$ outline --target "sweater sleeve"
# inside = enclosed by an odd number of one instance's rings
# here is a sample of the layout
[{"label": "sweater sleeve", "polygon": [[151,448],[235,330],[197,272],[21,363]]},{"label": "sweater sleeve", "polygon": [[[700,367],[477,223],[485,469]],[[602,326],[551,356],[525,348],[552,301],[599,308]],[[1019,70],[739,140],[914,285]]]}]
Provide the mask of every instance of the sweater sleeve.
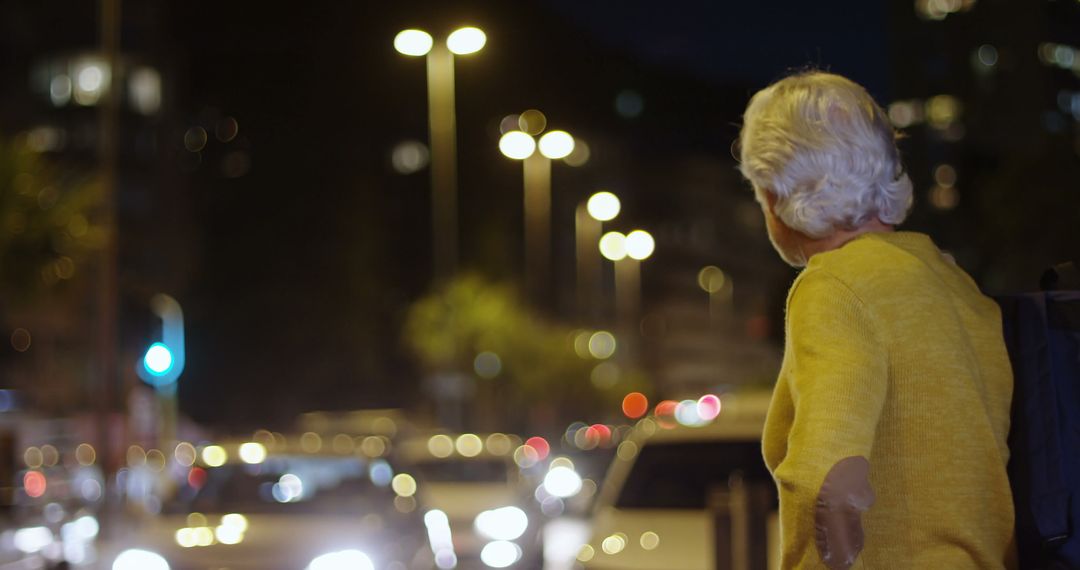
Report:
[{"label": "sweater sleeve", "polygon": [[867,475],[877,425],[884,403],[887,386],[888,353],[869,309],[841,280],[821,270],[808,270],[799,280],[789,298],[787,319],[786,380],[794,410],[784,457],[774,471],[780,495],[780,516],[783,568],[848,568],[863,547],[859,513],[874,502]]}]

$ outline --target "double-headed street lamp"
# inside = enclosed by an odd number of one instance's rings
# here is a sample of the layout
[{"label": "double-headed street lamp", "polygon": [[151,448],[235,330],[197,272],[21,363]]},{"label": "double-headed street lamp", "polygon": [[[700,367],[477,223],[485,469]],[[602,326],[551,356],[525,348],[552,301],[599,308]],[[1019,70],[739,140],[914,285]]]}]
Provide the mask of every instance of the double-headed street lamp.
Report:
[{"label": "double-headed street lamp", "polygon": [[574,149],[574,139],[568,132],[555,130],[544,133],[537,141],[531,134],[518,130],[513,130],[504,134],[499,141],[499,149],[506,157],[523,161],[524,185],[525,250],[525,279],[530,298],[540,305],[543,293],[550,284],[551,160],[566,158]]},{"label": "double-headed street lamp", "polygon": [[416,29],[409,29],[399,32],[394,40],[395,49],[402,54],[415,57],[426,56],[427,66],[431,160],[433,244],[434,276],[436,280],[449,277],[456,269],[458,239],[457,216],[456,129],[455,114],[454,55],[465,55],[479,52],[486,43],[486,35],[477,27],[463,27],[451,33],[444,43],[436,43],[429,33]]},{"label": "double-headed street lamp", "polygon": [[655,249],[655,242],[651,234],[643,230],[635,230],[625,235],[618,232],[608,232],[599,240],[599,250],[604,257],[614,262],[615,276],[616,319],[623,336],[628,340],[632,337],[634,324],[638,319],[640,311],[640,262],[650,257]]}]

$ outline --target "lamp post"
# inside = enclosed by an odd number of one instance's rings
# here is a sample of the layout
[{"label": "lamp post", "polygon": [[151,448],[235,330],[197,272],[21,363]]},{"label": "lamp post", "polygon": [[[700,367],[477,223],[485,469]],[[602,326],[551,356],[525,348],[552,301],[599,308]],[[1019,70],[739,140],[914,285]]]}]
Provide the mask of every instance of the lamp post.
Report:
[{"label": "lamp post", "polygon": [[394,39],[395,50],[404,55],[416,57],[426,56],[428,88],[429,130],[431,153],[433,278],[437,280],[448,278],[456,269],[458,252],[456,138],[454,71],[454,55],[466,55],[480,51],[486,43],[486,35],[479,28],[465,27],[452,32],[443,43],[436,43],[429,33],[416,29],[402,30]]},{"label": "lamp post", "polygon": [[698,285],[709,295],[709,319],[711,327],[715,327],[719,317],[721,305],[727,305],[731,298],[732,290],[732,282],[719,267],[713,266],[706,266],[698,273]]},{"label": "lamp post", "polygon": [[525,279],[530,298],[537,304],[542,304],[542,296],[550,281],[551,160],[565,158],[574,150],[574,139],[569,133],[559,130],[549,131],[536,140],[530,135],[522,131],[513,130],[506,133],[501,137],[499,144],[500,151],[509,158],[523,161],[525,238]]},{"label": "lamp post", "polygon": [[578,205],[575,214],[575,227],[577,262],[577,295],[579,314],[584,316],[592,311],[594,317],[599,303],[602,268],[598,249],[594,245],[600,239],[604,223],[613,219],[619,214],[621,204],[617,196],[610,192],[601,191],[594,194],[585,202]]},{"label": "lamp post", "polygon": [[[615,278],[616,321],[624,344],[633,344],[635,324],[640,315],[640,262],[650,257],[655,249],[655,241],[649,233],[643,230],[635,230],[625,235],[618,232],[608,232],[600,239],[599,250],[604,257],[614,262]],[[632,348],[626,352],[632,352]]]}]

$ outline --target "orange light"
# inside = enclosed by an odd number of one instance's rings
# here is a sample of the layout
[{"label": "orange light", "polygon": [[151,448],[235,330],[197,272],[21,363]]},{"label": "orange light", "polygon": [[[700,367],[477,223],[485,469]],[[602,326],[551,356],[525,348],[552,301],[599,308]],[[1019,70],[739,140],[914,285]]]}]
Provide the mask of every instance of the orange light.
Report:
[{"label": "orange light", "polygon": [[640,417],[646,414],[648,410],[648,400],[641,392],[631,392],[624,397],[622,404],[622,411],[628,418],[635,419]]},{"label": "orange light", "polygon": [[534,449],[537,453],[538,459],[541,460],[545,459],[550,453],[550,447],[547,441],[543,437],[535,436],[537,437],[532,437],[526,440],[525,445]]},{"label": "orange light", "polygon": [[23,484],[26,493],[29,497],[36,498],[41,497],[45,493],[47,486],[47,482],[44,474],[38,471],[28,471],[24,476]]}]

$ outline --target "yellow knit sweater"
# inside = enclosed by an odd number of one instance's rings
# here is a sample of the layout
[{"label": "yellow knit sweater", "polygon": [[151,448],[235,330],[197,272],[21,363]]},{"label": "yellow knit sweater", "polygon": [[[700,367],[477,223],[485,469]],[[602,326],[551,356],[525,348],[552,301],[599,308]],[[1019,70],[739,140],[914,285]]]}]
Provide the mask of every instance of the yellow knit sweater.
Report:
[{"label": "yellow knit sweater", "polygon": [[988,569],[1016,567],[1013,510],[1006,468],[1012,378],[996,304],[980,293],[972,279],[941,253],[926,235],[906,232],[864,234],[840,248],[813,256],[790,290],[787,309],[785,357],[768,414],[763,440],[764,458],[779,487],[782,568],[825,568],[815,537],[815,505],[827,472],[844,457],[863,456],[869,461],[869,479],[877,500],[861,517],[866,544],[852,568]]}]

